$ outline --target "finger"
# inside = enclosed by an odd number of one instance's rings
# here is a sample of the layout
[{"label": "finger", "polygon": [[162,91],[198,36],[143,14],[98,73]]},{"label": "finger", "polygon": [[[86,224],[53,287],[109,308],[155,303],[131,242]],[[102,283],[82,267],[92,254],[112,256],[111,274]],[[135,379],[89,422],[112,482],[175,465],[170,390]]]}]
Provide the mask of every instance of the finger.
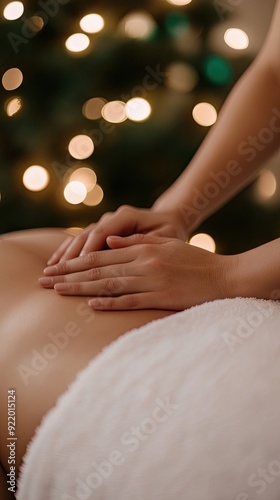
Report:
[{"label": "finger", "polygon": [[117,297],[105,297],[91,298],[87,304],[95,310],[108,310],[112,311],[117,310],[123,310],[156,309],[168,309],[163,305],[159,305],[160,301],[156,300],[154,292],[146,292],[144,293],[136,293],[124,295]]},{"label": "finger", "polygon": [[171,239],[166,237],[157,236],[149,234],[134,234],[128,237],[112,236],[108,236],[107,241],[108,246],[113,249],[122,248],[139,244],[160,244],[167,243]]},{"label": "finger", "polygon": [[131,262],[130,264],[123,264],[111,266],[107,266],[94,268],[81,272],[76,272],[71,274],[54,276],[50,277],[40,277],[38,280],[39,284],[45,288],[53,288],[55,284],[62,283],[70,283],[81,282],[94,281],[101,280],[107,278],[117,278],[131,276],[143,276],[142,266],[131,266]]},{"label": "finger", "polygon": [[112,265],[122,264],[131,262],[133,259],[133,253],[127,250],[123,249],[109,250],[97,252],[92,252],[88,254],[81,257],[77,257],[71,260],[60,262],[53,266],[47,267],[44,271],[44,276],[53,276],[64,275],[77,272],[83,271],[94,268]]},{"label": "finger", "polygon": [[80,253],[90,233],[94,226],[94,224],[91,224],[91,225],[84,229],[80,234],[75,237],[62,256],[61,255],[60,262],[62,262],[76,257],[81,254]]},{"label": "finger", "polygon": [[108,278],[94,282],[65,283],[59,283],[54,286],[55,291],[62,295],[70,295],[107,297],[117,296],[139,292],[143,292],[142,288],[144,287],[143,280],[137,277],[119,277],[117,278]]},{"label": "finger", "polygon": [[60,259],[62,255],[63,255],[67,248],[71,243],[74,237],[72,236],[68,236],[59,247],[52,255],[48,261],[47,260],[47,265],[52,265],[57,263]]},{"label": "finger", "polygon": [[83,255],[92,251],[103,250],[107,237],[111,234],[125,235],[134,233],[136,228],[137,223],[135,215],[136,210],[132,207],[126,206],[122,206],[113,214],[109,213],[105,214],[100,220],[97,224],[95,230],[91,232],[82,250],[81,255]]}]

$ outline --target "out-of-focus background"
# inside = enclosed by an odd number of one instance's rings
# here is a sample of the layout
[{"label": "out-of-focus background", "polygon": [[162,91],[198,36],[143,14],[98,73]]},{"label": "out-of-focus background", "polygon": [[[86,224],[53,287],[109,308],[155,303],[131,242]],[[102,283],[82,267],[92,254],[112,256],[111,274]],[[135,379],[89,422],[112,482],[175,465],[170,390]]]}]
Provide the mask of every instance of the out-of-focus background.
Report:
[{"label": "out-of-focus background", "polygon": [[[35,1],[0,2],[0,61],[1,83],[0,126],[0,233],[21,229],[46,226],[83,227],[96,220],[107,211],[113,211],[123,203],[149,208],[157,197],[179,176],[193,156],[216,119],[226,97],[235,83],[255,57],[263,42],[272,16],[275,0],[133,0],[95,0],[39,0]],[[200,227],[198,233],[207,233],[214,241],[219,253],[233,253],[245,250],[279,236],[280,196],[280,158],[277,154],[265,167],[254,183]]]}]

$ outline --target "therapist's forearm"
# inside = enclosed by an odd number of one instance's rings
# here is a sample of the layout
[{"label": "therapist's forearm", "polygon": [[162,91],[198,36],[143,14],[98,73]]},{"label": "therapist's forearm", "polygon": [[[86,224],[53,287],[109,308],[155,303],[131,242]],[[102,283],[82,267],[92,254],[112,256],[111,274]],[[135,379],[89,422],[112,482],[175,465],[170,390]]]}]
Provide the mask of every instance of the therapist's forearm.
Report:
[{"label": "therapist's forearm", "polygon": [[266,65],[263,57],[259,57],[245,73],[231,92],[220,113],[218,120],[206,137],[193,159],[180,177],[154,204],[153,210],[175,211],[179,209],[180,214],[183,218],[187,233],[193,230],[204,220],[224,204],[251,181],[263,164],[279,148],[280,132],[280,79],[271,66]]},{"label": "therapist's forearm", "polygon": [[233,297],[253,297],[267,299],[280,300],[280,238],[249,251],[239,254],[234,256],[234,263],[229,272],[232,279],[230,278],[232,294]]}]

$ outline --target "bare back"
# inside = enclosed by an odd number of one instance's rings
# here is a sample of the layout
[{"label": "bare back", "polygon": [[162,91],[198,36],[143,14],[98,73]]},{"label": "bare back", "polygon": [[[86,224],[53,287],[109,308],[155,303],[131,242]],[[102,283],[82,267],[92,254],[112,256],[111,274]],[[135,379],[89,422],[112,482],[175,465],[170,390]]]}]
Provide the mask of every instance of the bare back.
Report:
[{"label": "bare back", "polygon": [[77,373],[107,345],[125,332],[171,313],[167,311],[157,311],[153,310],[118,312],[94,312],[87,306],[87,297],[61,297],[52,290],[41,289],[37,282],[49,257],[54,250],[65,238],[65,232],[57,229],[43,229],[14,233],[0,237],[0,274],[1,278],[0,301],[0,377],[1,381],[0,392],[0,408],[1,462],[6,471],[9,470],[8,460],[9,450],[7,446],[8,428],[7,420],[8,412],[8,390],[16,390],[16,451],[17,469],[21,463],[26,448],[42,418],[54,405],[59,395],[63,393],[74,379]]}]

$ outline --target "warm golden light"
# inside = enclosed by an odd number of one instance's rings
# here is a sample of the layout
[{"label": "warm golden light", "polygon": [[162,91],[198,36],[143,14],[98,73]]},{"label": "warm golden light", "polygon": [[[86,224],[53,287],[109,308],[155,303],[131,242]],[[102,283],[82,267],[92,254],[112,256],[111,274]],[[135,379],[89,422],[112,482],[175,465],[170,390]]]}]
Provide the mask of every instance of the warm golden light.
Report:
[{"label": "warm golden light", "polygon": [[187,64],[183,63],[173,63],[168,66],[166,71],[167,75],[166,80],[166,86],[178,92],[189,92],[193,90],[199,81],[199,77],[197,71],[191,66]]},{"label": "warm golden light", "polygon": [[277,188],[277,183],[276,178],[273,172],[269,170],[266,169],[261,172],[258,179],[256,183],[256,189],[258,197],[261,200],[266,200],[273,197],[275,195]]},{"label": "warm golden light", "polygon": [[248,36],[243,30],[235,28],[230,28],[225,32],[224,39],[227,45],[232,48],[238,50],[242,50],[246,49],[249,45],[249,38]]},{"label": "warm golden light", "polygon": [[20,97],[16,97],[9,99],[5,102],[4,107],[6,114],[10,117],[17,113],[22,107],[22,102]]},{"label": "warm golden light", "polygon": [[126,114],[129,119],[133,121],[138,122],[146,120],[151,114],[151,106],[150,106],[149,102],[142,98],[131,98],[127,103],[125,108],[126,110]]},{"label": "warm golden light", "polygon": [[72,35],[66,40],[65,45],[68,50],[75,53],[81,52],[85,50],[89,47],[90,41],[89,37],[86,35],[81,33],[77,33]]},{"label": "warm golden light", "polygon": [[192,114],[194,119],[199,125],[207,127],[213,125],[217,120],[217,112],[213,105],[209,104],[209,103],[204,102],[196,105],[193,110]]},{"label": "warm golden light", "polygon": [[189,244],[209,251],[210,252],[215,253],[216,247],[216,245],[214,239],[209,235],[204,233],[200,233],[195,235],[190,239]]},{"label": "warm golden light", "polygon": [[85,102],[83,106],[82,111],[83,114],[87,119],[94,120],[100,119],[102,115],[101,111],[104,106],[107,102],[105,99],[101,98],[92,98]]},{"label": "warm golden light", "polygon": [[82,203],[85,199],[87,195],[87,191],[85,186],[82,182],[78,181],[72,181],[67,184],[64,190],[64,197],[67,202],[74,205]]},{"label": "warm golden light", "polygon": [[102,30],[104,26],[104,21],[103,17],[97,14],[88,14],[81,19],[80,24],[81,29],[87,33],[96,33]]},{"label": "warm golden light", "polygon": [[148,37],[152,34],[156,24],[152,16],[148,12],[144,11],[135,11],[130,13],[124,17],[121,24],[123,28],[125,35],[131,38],[136,38],[143,39]]},{"label": "warm golden light", "polygon": [[15,20],[21,17],[24,11],[24,6],[22,2],[19,1],[16,1],[8,3],[4,9],[3,14],[4,18],[8,20]]},{"label": "warm golden light", "polygon": [[5,89],[9,91],[17,89],[22,83],[23,81],[23,75],[20,69],[16,68],[11,68],[5,72],[2,78],[2,84]]},{"label": "warm golden light", "polygon": [[78,135],[74,137],[73,137],[70,142],[68,146],[69,153],[76,159],[81,160],[86,159],[91,156],[94,150],[94,144],[92,140],[89,136],[85,135]]},{"label": "warm golden light", "polygon": [[97,177],[94,171],[91,169],[87,167],[81,167],[76,170],[72,173],[70,177],[70,181],[77,181],[81,182],[85,185],[87,192],[90,192],[95,186],[97,181]]},{"label": "warm golden light", "polygon": [[26,22],[26,28],[32,33],[36,33],[43,29],[44,25],[44,21],[42,17],[38,16],[31,16]]},{"label": "warm golden light", "polygon": [[87,206],[95,206],[99,204],[100,204],[103,199],[104,195],[104,193],[101,187],[97,184],[96,185],[93,189],[93,190],[88,193],[84,201],[82,202]]},{"label": "warm golden light", "polygon": [[77,236],[79,234],[83,231],[83,228],[79,227],[71,227],[66,229],[65,228],[64,232],[73,236]]},{"label": "warm golden light", "polygon": [[108,103],[103,107],[101,112],[104,119],[109,122],[112,123],[120,123],[124,122],[127,118],[126,111],[126,105],[124,102],[120,101],[113,101]]},{"label": "warm golden light", "polygon": [[23,183],[24,185],[28,190],[38,192],[36,191],[41,191],[46,188],[46,187],[49,183],[49,174],[47,170],[43,167],[38,165],[33,165],[26,169],[26,170],[23,175]]},{"label": "warm golden light", "polygon": [[184,6],[190,4],[192,0],[167,0],[167,2],[173,5],[182,6]]}]

